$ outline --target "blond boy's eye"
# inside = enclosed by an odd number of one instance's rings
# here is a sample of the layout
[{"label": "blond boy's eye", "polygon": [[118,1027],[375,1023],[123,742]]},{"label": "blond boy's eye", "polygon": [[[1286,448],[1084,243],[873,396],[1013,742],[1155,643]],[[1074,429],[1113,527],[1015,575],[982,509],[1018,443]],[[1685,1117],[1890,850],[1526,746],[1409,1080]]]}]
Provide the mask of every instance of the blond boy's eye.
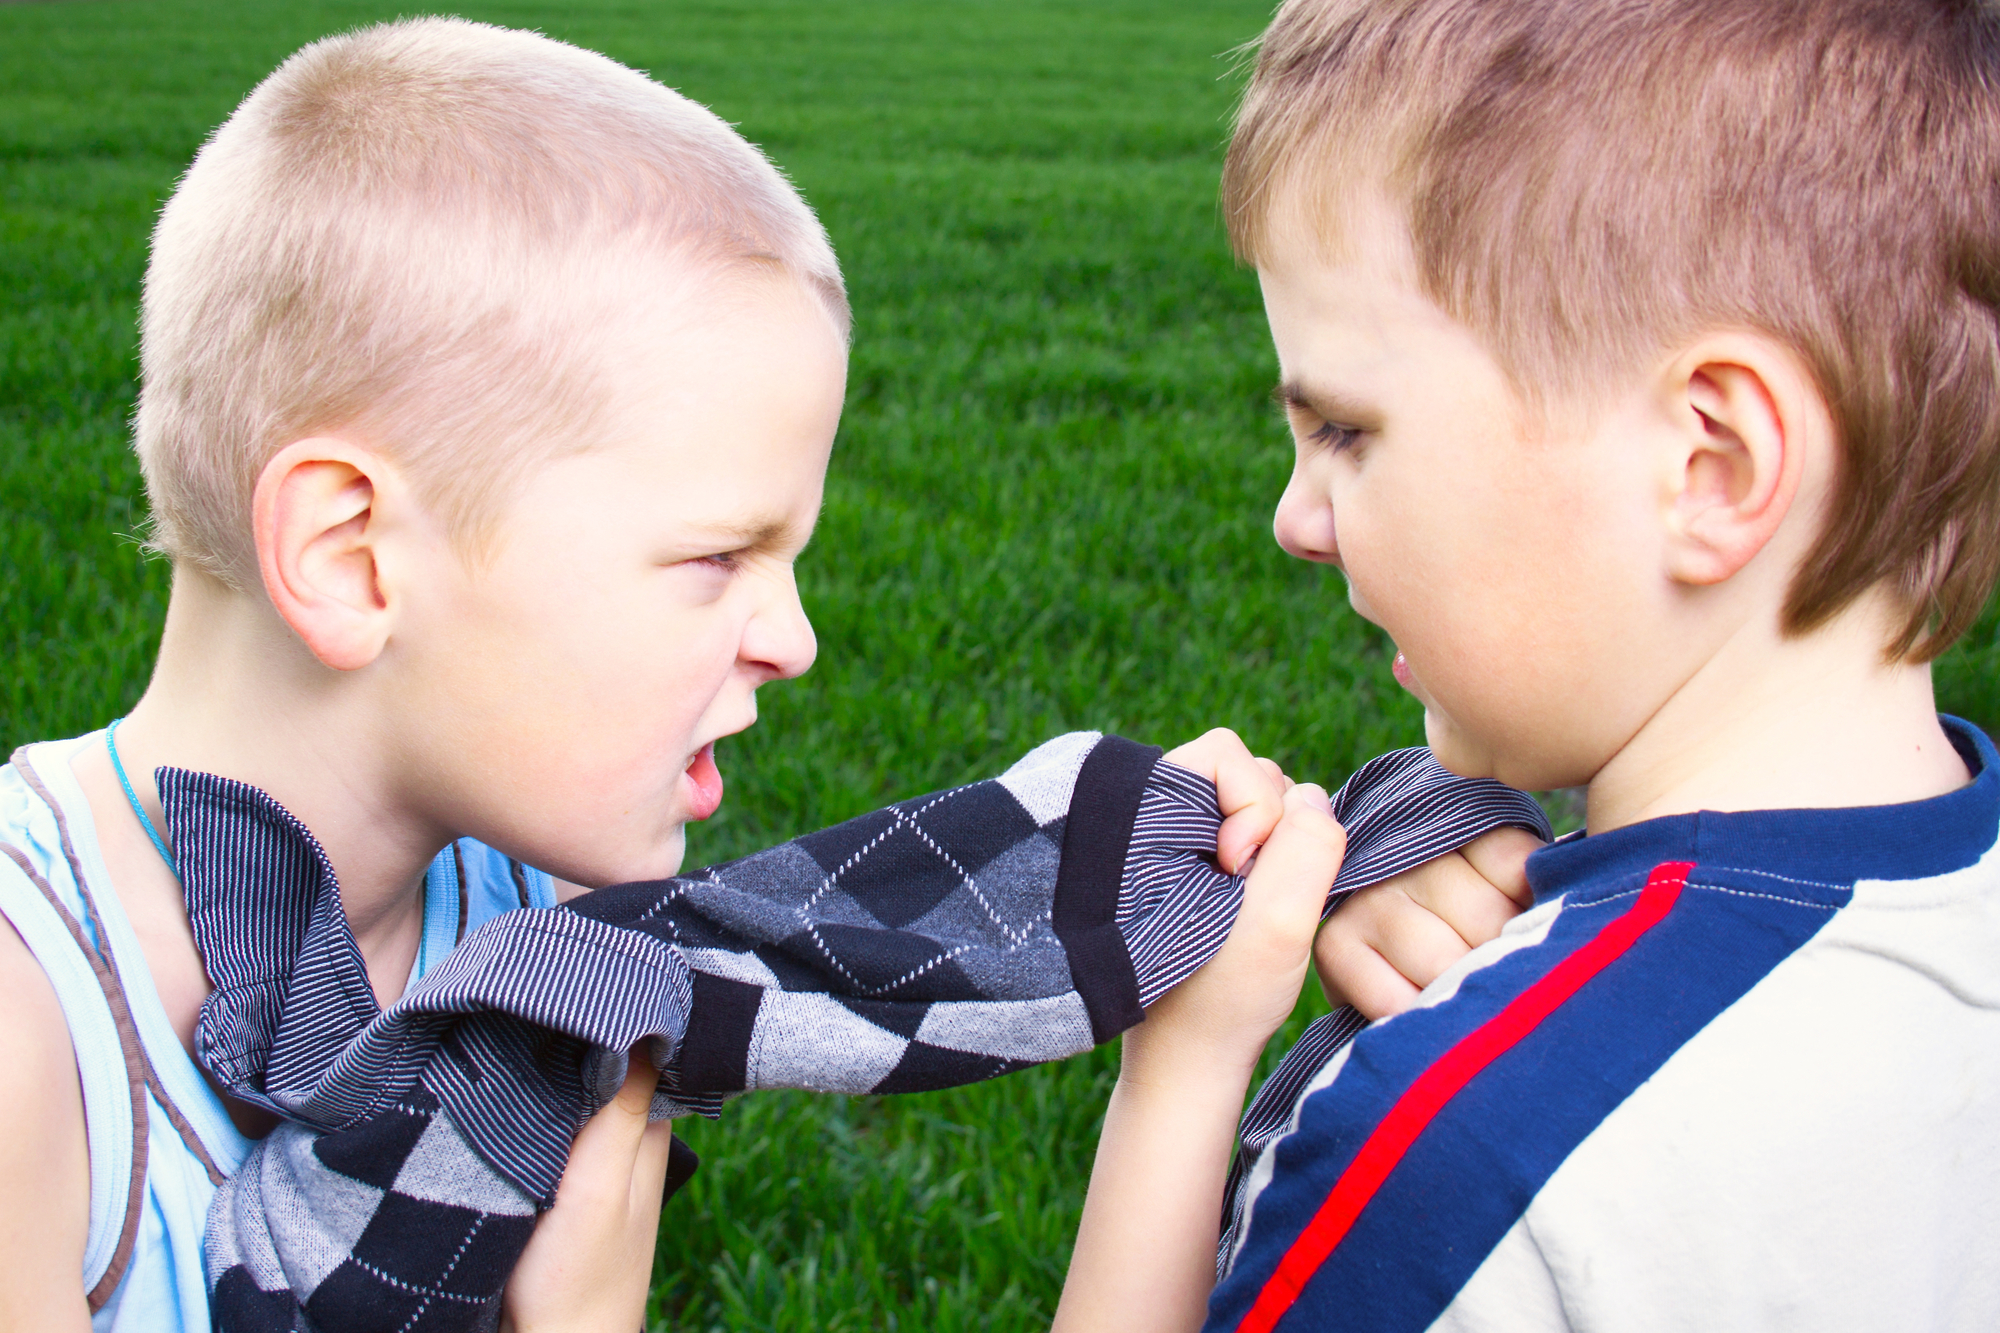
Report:
[{"label": "blond boy's eye", "polygon": [[733,570],[740,562],[740,551],[727,551],[693,558],[690,563],[726,570]]}]

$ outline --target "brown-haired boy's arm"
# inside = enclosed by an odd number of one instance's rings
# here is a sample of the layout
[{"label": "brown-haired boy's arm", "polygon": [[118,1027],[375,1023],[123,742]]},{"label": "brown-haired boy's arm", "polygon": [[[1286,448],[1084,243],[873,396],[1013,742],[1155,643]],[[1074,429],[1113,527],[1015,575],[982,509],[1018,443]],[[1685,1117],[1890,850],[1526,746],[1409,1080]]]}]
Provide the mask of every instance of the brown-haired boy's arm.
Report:
[{"label": "brown-haired boy's arm", "polygon": [[1338,871],[1346,842],[1321,789],[1305,784],[1285,793],[1283,820],[1269,836],[1250,874],[1235,927],[1213,960],[1148,1008],[1146,1021],[1123,1036],[1121,1071],[1107,1113],[1072,1260],[1054,1325],[1058,1331],[1118,1328],[1150,1331],[1199,1328],[1212,1282],[1223,1186],[1246,1088],[1265,1043],[1292,1009],[1303,981],[1326,890]]},{"label": "brown-haired boy's arm", "polygon": [[43,970],[12,927],[0,920],[0,1034],[0,1206],[0,1328],[49,1330],[53,1333],[88,1330],[90,1322],[81,1277],[88,1225],[89,1167],[81,1089],[62,1011]]}]

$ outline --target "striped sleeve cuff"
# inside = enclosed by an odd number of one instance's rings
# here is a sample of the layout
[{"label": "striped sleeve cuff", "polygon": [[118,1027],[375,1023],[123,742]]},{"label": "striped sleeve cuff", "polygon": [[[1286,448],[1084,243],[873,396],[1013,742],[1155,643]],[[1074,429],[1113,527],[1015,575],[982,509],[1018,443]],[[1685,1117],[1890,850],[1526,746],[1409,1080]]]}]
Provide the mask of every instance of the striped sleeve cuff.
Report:
[{"label": "striped sleeve cuff", "polygon": [[[1163,759],[1155,763],[1142,788],[1125,858],[1115,920],[1132,963],[1141,1005],[1147,1005],[1195,971],[1219,949],[1234,922],[1242,897],[1242,881],[1221,871],[1214,855],[1222,818],[1212,783]],[[1348,833],[1347,854],[1335,883],[1329,887],[1326,912],[1351,892],[1398,875],[1502,826],[1520,826],[1547,840],[1552,835],[1545,814],[1531,797],[1493,780],[1460,778],[1447,771],[1425,747],[1414,747],[1380,756],[1358,770],[1333,798],[1333,813]]]},{"label": "striped sleeve cuff", "polygon": [[1130,955],[1142,1005],[1148,1005],[1205,963],[1219,949],[1234,922],[1242,897],[1242,880],[1221,871],[1214,855],[1222,819],[1213,783],[1163,759],[1155,764],[1142,792],[1125,861],[1116,921]]}]

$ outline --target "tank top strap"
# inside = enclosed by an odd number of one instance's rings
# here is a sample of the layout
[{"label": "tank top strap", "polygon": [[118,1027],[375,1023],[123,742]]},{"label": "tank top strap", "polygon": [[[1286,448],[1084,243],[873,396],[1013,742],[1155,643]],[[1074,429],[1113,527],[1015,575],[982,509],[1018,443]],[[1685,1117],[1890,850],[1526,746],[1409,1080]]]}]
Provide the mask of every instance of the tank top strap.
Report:
[{"label": "tank top strap", "polygon": [[[23,746],[14,752],[9,765],[53,818],[57,840],[85,919],[75,914],[26,849],[0,840],[0,852],[23,873],[49,911],[40,921],[23,920],[8,912],[49,976],[72,1029],[72,1041],[109,1026],[122,1056],[124,1079],[122,1104],[104,1078],[90,1078],[79,1050],[79,1071],[83,1078],[93,1174],[93,1203],[97,1205],[103,1184],[105,1220],[118,1217],[118,1230],[109,1255],[86,1253],[86,1282],[101,1259],[103,1266],[87,1292],[93,1314],[109,1300],[130,1264],[140,1224],[149,1151],[148,1093],[215,1185],[226,1177],[161,1082],[147,1054],[98,909],[72,839],[62,805],[50,793]],[[102,1008],[93,1014],[87,1006],[90,996],[79,995],[77,957],[81,957]],[[115,1180],[99,1181],[97,1167],[103,1158],[128,1166]],[[60,960],[62,935],[76,951]],[[90,1250],[103,1250],[101,1234]]]},{"label": "tank top strap", "polygon": [[454,949],[467,933],[501,913],[520,907],[552,907],[557,904],[551,877],[506,856],[472,838],[458,838],[441,849],[426,871],[424,926],[420,947],[408,981],[412,985]]}]

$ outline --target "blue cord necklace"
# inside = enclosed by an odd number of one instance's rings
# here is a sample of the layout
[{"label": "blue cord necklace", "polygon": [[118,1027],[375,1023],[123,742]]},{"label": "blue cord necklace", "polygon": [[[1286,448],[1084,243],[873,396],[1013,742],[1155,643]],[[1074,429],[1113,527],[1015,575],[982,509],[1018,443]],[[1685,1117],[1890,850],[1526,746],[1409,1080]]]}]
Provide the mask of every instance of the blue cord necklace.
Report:
[{"label": "blue cord necklace", "polygon": [[176,879],[181,878],[174,858],[138,798],[123,766],[115,741],[115,731],[124,719],[120,718],[112,722],[106,729],[107,749],[116,774],[133,811],[154,846]]},{"label": "blue cord necklace", "polygon": [[[112,721],[106,730],[107,751],[121,786],[139,823],[177,881],[181,878],[175,859],[140,802],[123,766],[115,741],[115,733],[124,718]],[[428,923],[428,883],[426,879],[424,898],[421,905],[419,954],[416,967],[417,975],[422,976],[427,969]]]}]

